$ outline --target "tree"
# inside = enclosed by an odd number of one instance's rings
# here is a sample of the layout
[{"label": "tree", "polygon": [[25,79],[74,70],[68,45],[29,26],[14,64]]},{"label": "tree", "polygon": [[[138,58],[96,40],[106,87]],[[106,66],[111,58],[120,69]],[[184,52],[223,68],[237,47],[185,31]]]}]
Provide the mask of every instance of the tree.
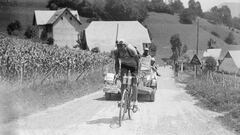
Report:
[{"label": "tree", "polygon": [[195,4],[195,8],[196,12],[195,10],[197,16],[198,16],[202,17],[203,15],[203,13],[200,2],[198,0]]},{"label": "tree", "polygon": [[216,7],[218,6],[213,6],[215,7],[211,8],[210,12],[205,13],[204,17],[206,17],[206,19],[213,20],[217,23],[220,24],[224,24],[228,26],[232,26],[232,21],[231,10],[227,7],[229,6],[223,6],[220,8]]},{"label": "tree", "polygon": [[228,44],[234,44],[235,37],[234,36],[232,32],[230,32],[224,41]]},{"label": "tree", "polygon": [[162,13],[173,14],[173,10],[170,8],[171,7],[162,1],[164,0],[151,0],[153,1],[149,2],[147,7],[148,11],[150,11]]},{"label": "tree", "polygon": [[79,15],[80,15],[84,17],[90,17],[88,18],[95,17],[96,17],[96,13],[95,13],[92,5],[89,1],[85,0],[84,0],[75,7],[77,8]]},{"label": "tree", "polygon": [[173,12],[177,13],[181,13],[184,9],[183,2],[182,4],[181,0],[175,0],[171,1],[169,5],[170,7],[173,11]]},{"label": "tree", "polygon": [[194,16],[198,16],[202,17],[203,13],[201,7],[201,5],[199,1],[195,2],[195,0],[189,0],[188,5],[189,5],[189,9],[190,9],[194,12],[192,12]]},{"label": "tree", "polygon": [[146,18],[147,14],[147,8],[143,5],[141,1],[129,0],[106,0],[105,11],[109,16],[115,20],[119,21],[120,20],[126,21],[129,20],[137,20],[141,22]]},{"label": "tree", "polygon": [[173,59],[174,63],[177,61],[181,54],[181,50],[182,44],[180,39],[179,34],[174,34],[176,35],[173,35],[170,39],[172,54],[173,53],[171,57]]},{"label": "tree", "polygon": [[227,7],[229,6],[222,6],[222,8],[220,10],[222,18],[221,17],[223,24],[224,24],[228,26],[231,26],[231,21],[232,17],[231,14],[231,10]]}]

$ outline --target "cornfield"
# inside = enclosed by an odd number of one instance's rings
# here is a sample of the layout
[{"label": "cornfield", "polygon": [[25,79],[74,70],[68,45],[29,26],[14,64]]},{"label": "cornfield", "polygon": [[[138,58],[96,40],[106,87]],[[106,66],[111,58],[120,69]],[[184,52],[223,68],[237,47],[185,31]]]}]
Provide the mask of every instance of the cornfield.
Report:
[{"label": "cornfield", "polygon": [[51,74],[54,78],[69,77],[69,75],[77,75],[89,69],[98,69],[107,64],[111,63],[112,61],[107,54],[99,53],[93,53],[89,51],[80,50],[76,50],[70,49],[66,47],[64,48],[60,48],[55,45],[50,46],[48,45],[37,43],[27,40],[9,37],[0,35],[0,75],[2,80],[13,81],[20,81],[18,80],[24,81],[33,80],[41,77],[46,78]]}]

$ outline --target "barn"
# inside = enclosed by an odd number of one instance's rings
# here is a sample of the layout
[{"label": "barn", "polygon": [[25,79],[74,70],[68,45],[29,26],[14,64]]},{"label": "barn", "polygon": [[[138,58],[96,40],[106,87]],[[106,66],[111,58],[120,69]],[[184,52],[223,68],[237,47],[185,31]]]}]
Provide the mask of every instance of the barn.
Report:
[{"label": "barn", "polygon": [[123,39],[128,43],[129,43],[138,48],[138,50],[142,55],[144,45],[148,44],[152,43],[151,42],[148,31],[142,24],[137,21],[94,21],[90,23],[90,24],[85,30],[85,36],[87,47],[90,50],[96,47],[100,48],[100,52],[109,52],[115,48],[115,46],[116,40]]},{"label": "barn", "polygon": [[240,75],[240,50],[230,50],[232,51],[228,51],[228,52],[224,58],[219,68],[219,71],[223,71],[224,72],[236,74]]},{"label": "barn", "polygon": [[75,45],[76,45],[76,42],[79,38],[79,34],[81,30],[81,24],[78,13],[77,11],[71,11],[67,8],[62,8],[64,9],[56,10],[57,11],[49,10],[35,10],[34,15],[33,23],[38,29],[38,35],[42,40],[46,40],[52,38],[54,41],[53,45],[54,44],[59,45],[57,46],[63,47],[67,46],[71,48]]}]

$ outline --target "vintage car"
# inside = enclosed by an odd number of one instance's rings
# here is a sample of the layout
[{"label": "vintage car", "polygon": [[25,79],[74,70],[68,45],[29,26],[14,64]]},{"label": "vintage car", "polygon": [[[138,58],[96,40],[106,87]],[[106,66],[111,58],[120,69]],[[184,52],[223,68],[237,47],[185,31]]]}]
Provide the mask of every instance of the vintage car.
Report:
[{"label": "vintage car", "polygon": [[103,91],[105,94],[105,98],[106,100],[110,100],[112,96],[112,95],[116,94],[120,94],[121,92],[120,87],[121,89],[121,83],[118,79],[116,83],[115,81],[115,74],[113,73],[106,73],[104,77],[104,86]]},{"label": "vintage car", "polygon": [[[157,89],[157,78],[156,74],[152,69],[150,72],[144,71],[140,71],[143,76],[139,79],[138,84],[138,94],[145,95],[149,95],[149,100],[153,102],[154,100],[155,102],[155,93]],[[104,86],[103,91],[105,94],[105,98],[106,100],[110,100],[113,95],[120,94],[121,90],[120,91],[121,83],[119,80],[116,83],[114,79],[114,74],[112,73],[107,73],[104,78]]]},{"label": "vintage car", "polygon": [[[157,88],[157,77],[156,72],[154,72],[151,68],[151,71],[139,71],[141,72],[139,73],[144,75],[139,79],[138,84],[138,94],[147,95],[149,96],[149,100],[153,102],[155,101],[155,95]],[[144,73],[141,73],[142,72]]]}]

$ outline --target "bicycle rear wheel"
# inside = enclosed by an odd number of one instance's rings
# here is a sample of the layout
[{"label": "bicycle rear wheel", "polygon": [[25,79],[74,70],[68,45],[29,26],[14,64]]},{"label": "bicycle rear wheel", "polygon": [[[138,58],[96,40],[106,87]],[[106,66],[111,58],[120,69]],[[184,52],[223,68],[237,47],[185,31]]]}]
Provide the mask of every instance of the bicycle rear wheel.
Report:
[{"label": "bicycle rear wheel", "polygon": [[120,103],[119,118],[119,125],[121,126],[122,121],[124,118],[125,114],[127,111],[127,105],[128,93],[126,89],[123,91],[122,97]]}]

